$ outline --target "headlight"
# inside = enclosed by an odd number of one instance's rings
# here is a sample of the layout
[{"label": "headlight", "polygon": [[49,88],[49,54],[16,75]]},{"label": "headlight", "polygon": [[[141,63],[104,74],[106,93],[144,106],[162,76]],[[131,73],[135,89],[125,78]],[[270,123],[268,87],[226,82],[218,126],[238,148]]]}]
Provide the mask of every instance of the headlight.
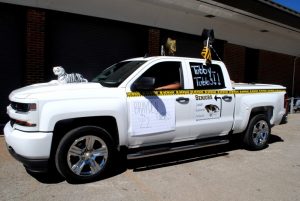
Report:
[{"label": "headlight", "polygon": [[15,112],[24,112],[35,111],[37,108],[36,103],[23,103],[11,102],[11,104],[10,104],[13,109],[17,111]]}]

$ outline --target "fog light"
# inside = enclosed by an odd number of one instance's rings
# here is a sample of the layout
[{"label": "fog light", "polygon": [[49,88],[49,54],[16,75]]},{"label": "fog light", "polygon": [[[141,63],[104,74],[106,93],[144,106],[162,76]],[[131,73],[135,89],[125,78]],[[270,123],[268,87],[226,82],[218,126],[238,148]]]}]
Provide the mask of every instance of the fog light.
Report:
[{"label": "fog light", "polygon": [[23,126],[30,127],[34,127],[37,125],[35,124],[20,120],[15,120],[15,124],[16,124]]}]

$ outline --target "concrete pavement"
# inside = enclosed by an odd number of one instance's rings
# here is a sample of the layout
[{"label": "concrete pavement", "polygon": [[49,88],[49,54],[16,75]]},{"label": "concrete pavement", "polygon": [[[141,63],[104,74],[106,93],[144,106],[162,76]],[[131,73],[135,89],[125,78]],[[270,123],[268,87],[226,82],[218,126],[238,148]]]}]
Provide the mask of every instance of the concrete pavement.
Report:
[{"label": "concrete pavement", "polygon": [[289,115],[289,124],[273,127],[270,146],[262,151],[249,151],[241,149],[237,143],[212,149],[204,149],[133,161],[123,161],[115,173],[107,179],[87,184],[70,184],[56,175],[46,175],[40,176],[28,174],[20,163],[13,159],[6,150],[4,138],[0,136],[0,201],[35,200],[49,201],[54,200],[70,200],[75,201],[88,200],[129,201],[133,200],[140,201],[183,201],[202,201],[242,200],[249,201],[289,200],[293,201],[300,200],[300,114]]}]

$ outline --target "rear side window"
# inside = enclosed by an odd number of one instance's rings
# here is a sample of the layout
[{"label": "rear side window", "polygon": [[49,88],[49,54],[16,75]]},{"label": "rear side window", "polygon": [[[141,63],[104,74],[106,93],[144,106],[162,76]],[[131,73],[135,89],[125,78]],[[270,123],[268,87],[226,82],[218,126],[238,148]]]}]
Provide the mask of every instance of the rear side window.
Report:
[{"label": "rear side window", "polygon": [[219,65],[213,64],[204,65],[203,63],[190,62],[190,69],[192,74],[194,86],[194,89],[199,89],[203,90],[208,89],[221,89],[225,88],[224,78],[222,72],[221,68]]}]

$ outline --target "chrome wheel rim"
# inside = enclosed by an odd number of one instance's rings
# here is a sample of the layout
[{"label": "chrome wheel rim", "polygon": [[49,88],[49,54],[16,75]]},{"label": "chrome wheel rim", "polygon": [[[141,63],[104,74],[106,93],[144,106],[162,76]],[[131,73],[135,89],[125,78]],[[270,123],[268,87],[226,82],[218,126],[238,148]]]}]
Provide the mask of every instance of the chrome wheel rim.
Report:
[{"label": "chrome wheel rim", "polygon": [[76,139],[70,147],[67,154],[67,159],[68,165],[71,171],[75,174],[81,176],[90,176],[94,175],[98,173],[103,169],[107,162],[108,154],[108,149],[106,143],[100,138],[96,136],[89,135]]},{"label": "chrome wheel rim", "polygon": [[269,134],[269,127],[268,123],[264,120],[260,120],[255,124],[253,128],[252,137],[253,141],[256,146],[260,146],[265,144],[268,138]]}]

